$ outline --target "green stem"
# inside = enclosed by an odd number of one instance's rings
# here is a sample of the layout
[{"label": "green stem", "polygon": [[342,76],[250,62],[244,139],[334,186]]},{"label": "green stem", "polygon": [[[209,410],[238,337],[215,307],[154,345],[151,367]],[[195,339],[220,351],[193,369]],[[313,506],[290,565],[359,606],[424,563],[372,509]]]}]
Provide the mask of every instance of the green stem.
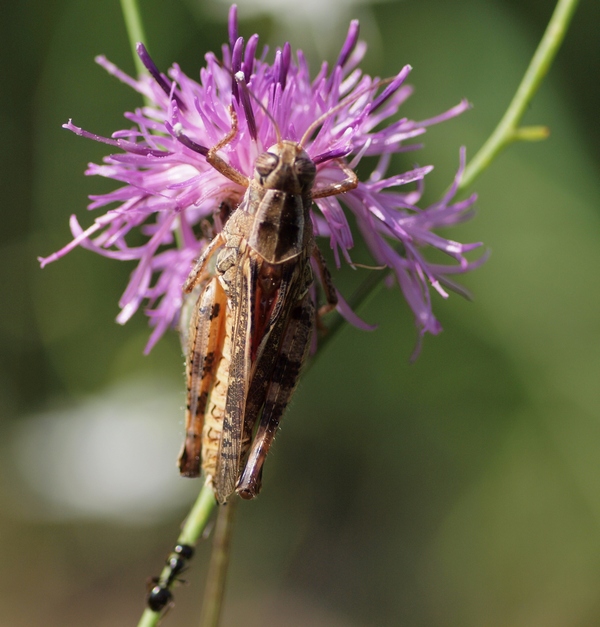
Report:
[{"label": "green stem", "polygon": [[[186,544],[194,547],[205,529],[216,503],[212,486],[204,485],[198,497],[184,523],[176,544]],[[162,613],[153,611],[146,607],[137,627],[156,627],[160,620]],[[161,574],[161,579],[167,577],[170,569],[167,565]]]},{"label": "green stem", "polygon": [[459,191],[468,188],[482,171],[487,168],[500,151],[515,140],[533,141],[543,139],[550,133],[546,127],[528,127],[519,129],[519,124],[528,106],[548,71],[563,40],[579,0],[559,0],[540,43],[520,84],[507,110],[490,137],[467,166],[459,186]]},{"label": "green stem", "polygon": [[[147,49],[148,45],[138,5],[137,0],[120,0],[129,42],[137,75],[141,76],[149,73],[148,72],[137,53],[136,47],[138,42],[144,43]],[[154,103],[146,96],[143,96],[143,101],[146,106],[150,106]]]},{"label": "green stem", "polygon": [[142,42],[147,46],[147,40],[143,26],[137,0],[120,0],[125,23],[131,50],[137,74],[139,75],[148,73],[140,59],[136,50],[136,46],[138,42]]},{"label": "green stem", "polygon": [[237,507],[238,498],[232,498],[227,504],[219,506],[210,563],[207,576],[200,623],[200,627],[218,627],[224,596],[226,579],[229,561],[231,539],[235,511]]}]

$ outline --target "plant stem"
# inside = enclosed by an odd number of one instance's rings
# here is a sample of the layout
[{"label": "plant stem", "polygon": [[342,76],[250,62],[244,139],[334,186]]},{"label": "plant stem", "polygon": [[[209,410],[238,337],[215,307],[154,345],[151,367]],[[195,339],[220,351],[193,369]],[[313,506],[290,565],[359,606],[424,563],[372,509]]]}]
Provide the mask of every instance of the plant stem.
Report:
[{"label": "plant stem", "polygon": [[141,41],[147,47],[147,41],[140,14],[137,0],[120,0],[129,42],[137,74],[146,74],[147,72],[136,51],[136,44]]},{"label": "plant stem", "polygon": [[[137,53],[136,46],[138,42],[144,43],[147,49],[148,44],[141,17],[138,5],[137,0],[120,0],[129,42],[137,75],[140,76],[148,73]],[[152,102],[147,96],[143,96],[143,101],[146,106],[151,106]]]},{"label": "plant stem", "polygon": [[[183,544],[195,546],[205,529],[216,503],[212,487],[205,484],[184,523],[176,544]],[[162,613],[153,611],[146,607],[137,627],[155,627],[159,623]],[[170,571],[167,565],[161,574],[161,578],[166,577]]]},{"label": "plant stem", "polygon": [[200,627],[218,627],[222,608],[229,560],[231,539],[234,516],[237,505],[238,498],[234,497],[226,504],[219,506],[210,563],[206,582],[200,623]]},{"label": "plant stem", "polygon": [[517,140],[534,141],[546,138],[549,133],[548,128],[539,126],[519,128],[518,126],[528,106],[548,71],[563,40],[579,0],[559,0],[543,36],[524,76],[507,110],[494,131],[466,168],[459,185],[459,191],[468,188],[482,171],[486,169],[503,148]]}]

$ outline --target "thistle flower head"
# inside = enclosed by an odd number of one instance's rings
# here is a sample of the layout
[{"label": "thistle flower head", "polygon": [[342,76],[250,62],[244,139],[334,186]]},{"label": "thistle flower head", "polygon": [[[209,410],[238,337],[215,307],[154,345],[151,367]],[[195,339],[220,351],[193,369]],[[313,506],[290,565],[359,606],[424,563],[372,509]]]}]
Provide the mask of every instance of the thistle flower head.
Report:
[{"label": "thistle flower head", "polygon": [[[138,262],[120,302],[119,323],[125,323],[143,302],[153,330],[145,351],[149,351],[166,330],[176,324],[182,307],[182,286],[194,261],[208,243],[207,218],[219,229],[218,212],[223,201],[236,204],[246,190],[225,177],[205,161],[208,151],[232,131],[232,110],[238,121],[236,133],[218,154],[244,176],[252,177],[256,156],[281,138],[301,142],[317,168],[314,190],[344,178],[341,162],[354,169],[364,156],[378,158],[370,177],[343,195],[315,199],[311,218],[317,238],[328,238],[338,268],[343,260],[352,263],[350,252],[355,241],[346,216],[350,211],[376,263],[390,269],[413,312],[419,335],[442,330],[431,309],[430,288],[445,297],[444,285],[456,288],[449,275],[464,273],[483,261],[469,262],[464,254],[481,244],[461,244],[434,234],[434,229],[459,223],[469,217],[474,197],[458,202],[452,201],[464,166],[464,151],[453,185],[440,201],[426,208],[419,207],[424,178],[433,166],[417,167],[401,174],[387,174],[391,155],[420,147],[412,141],[429,126],[454,117],[469,107],[466,100],[437,117],[419,122],[395,116],[412,91],[404,82],[411,69],[407,64],[394,78],[382,82],[363,73],[358,67],[367,49],[358,39],[358,22],[353,21],[336,62],[330,67],[325,62],[313,79],[300,49],[294,56],[288,43],[275,51],[273,63],[266,62],[266,49],[257,57],[258,34],[246,40],[238,36],[235,6],[229,15],[229,43],[222,47],[222,60],[209,52],[197,82],[185,75],[176,63],[165,76],[156,66],[141,43],[137,51],[149,72],[136,80],[124,74],[103,56],[95,60],[110,73],[142,94],[150,104],[124,115],[133,125],[106,138],[84,131],[70,121],[63,126],[76,134],[106,143],[116,150],[99,165],[90,164],[85,174],[108,177],[123,183],[115,192],[91,197],[90,210],[113,205],[86,230],[73,215],[70,224],[74,240],[64,248],[41,261],[42,267],[80,245],[108,257]],[[425,252],[433,246],[451,258],[448,265],[427,262]],[[339,312],[355,325],[368,328],[340,298]],[[138,228],[145,238],[142,246],[129,246],[126,235]]]}]

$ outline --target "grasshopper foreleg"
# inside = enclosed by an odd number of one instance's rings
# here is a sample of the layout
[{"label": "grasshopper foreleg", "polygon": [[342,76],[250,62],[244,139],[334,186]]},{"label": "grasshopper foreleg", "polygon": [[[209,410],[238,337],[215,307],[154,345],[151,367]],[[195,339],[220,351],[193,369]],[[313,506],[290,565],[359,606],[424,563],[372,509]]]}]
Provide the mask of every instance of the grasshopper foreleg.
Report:
[{"label": "grasshopper foreleg", "polygon": [[359,182],[358,177],[354,171],[346,164],[342,161],[338,161],[341,170],[346,176],[346,178],[338,182],[329,184],[329,185],[312,190],[312,199],[341,194],[356,188]]},{"label": "grasshopper foreleg", "polygon": [[238,129],[237,124],[237,115],[231,106],[229,109],[232,123],[232,127],[229,133],[214,146],[209,149],[206,159],[209,164],[226,177],[244,187],[248,187],[249,179],[219,156],[218,151],[228,144],[234,139]]}]

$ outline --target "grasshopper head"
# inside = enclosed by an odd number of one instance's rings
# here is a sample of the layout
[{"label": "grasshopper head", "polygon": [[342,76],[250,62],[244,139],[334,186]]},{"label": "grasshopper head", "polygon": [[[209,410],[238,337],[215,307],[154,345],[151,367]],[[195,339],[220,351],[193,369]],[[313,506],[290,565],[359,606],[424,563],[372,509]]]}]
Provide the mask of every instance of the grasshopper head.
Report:
[{"label": "grasshopper head", "polygon": [[294,141],[284,140],[279,144],[274,145],[265,152],[258,156],[255,163],[255,179],[264,189],[274,189],[289,193],[305,196],[310,193],[316,176],[316,166],[304,149]]}]

